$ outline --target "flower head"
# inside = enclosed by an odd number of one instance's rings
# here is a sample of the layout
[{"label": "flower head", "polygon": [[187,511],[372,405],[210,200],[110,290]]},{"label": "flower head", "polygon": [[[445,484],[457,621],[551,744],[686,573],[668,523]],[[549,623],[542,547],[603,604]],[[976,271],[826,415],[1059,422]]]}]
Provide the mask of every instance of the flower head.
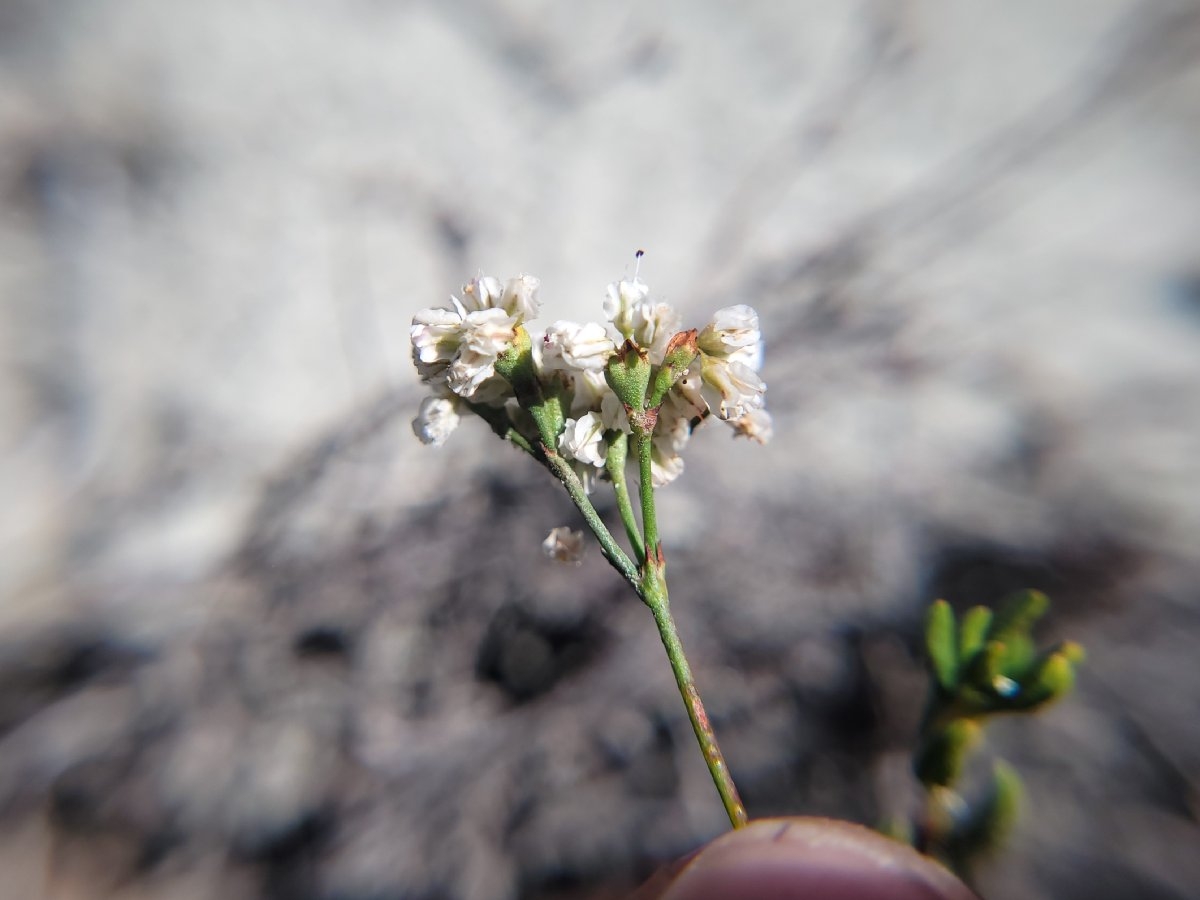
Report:
[{"label": "flower head", "polygon": [[[494,378],[496,359],[516,340],[516,330],[526,318],[536,314],[538,307],[536,294],[539,283],[535,277],[522,275],[511,279],[504,286],[494,277],[480,276],[463,287],[461,297],[451,297],[452,308],[432,308],[419,311],[414,317],[410,331],[414,363],[423,382],[436,386],[443,386],[460,397],[474,400],[482,387]],[[494,382],[487,398],[492,401],[497,399]]]},{"label": "flower head", "polygon": [[[602,305],[609,324],[554,321],[539,337],[527,335],[523,324],[537,314],[539,279],[523,274],[505,281],[481,275],[464,286],[448,307],[418,311],[410,331],[414,362],[422,381],[434,388],[434,396],[423,401],[413,428],[424,442],[440,445],[457,424],[463,399],[482,415],[481,407],[506,408],[502,418],[529,441],[550,443],[569,460],[587,486],[603,476],[609,443],[615,433],[632,433],[630,410],[636,410],[640,422],[652,422],[652,474],[656,485],[672,481],[683,469],[682,453],[694,428],[709,415],[727,422],[737,434],[764,444],[771,437],[771,420],[765,409],[765,384],[759,374],[763,345],[758,316],[752,307],[742,304],[720,308],[702,330],[682,330],[681,317],[670,305],[652,299],[648,286],[635,276],[609,285]],[[621,399],[613,390],[616,360],[639,376],[630,388],[620,377]],[[513,366],[518,359],[526,359],[519,379]],[[545,405],[552,399],[555,411],[548,420]]]}]

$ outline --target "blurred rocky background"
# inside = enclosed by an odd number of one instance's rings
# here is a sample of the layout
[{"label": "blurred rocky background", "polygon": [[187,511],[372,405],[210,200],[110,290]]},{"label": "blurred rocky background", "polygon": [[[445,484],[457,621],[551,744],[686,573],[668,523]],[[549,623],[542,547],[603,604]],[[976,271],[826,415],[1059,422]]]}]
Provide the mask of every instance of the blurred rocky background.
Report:
[{"label": "blurred rocky background", "polygon": [[574,512],[548,476],[472,422],[439,451],[417,445],[408,424],[420,394],[408,357],[407,322],[478,272],[541,275],[546,318],[597,318],[603,290],[646,248],[642,277],[699,325],[720,305],[750,302],[762,312],[776,440],[764,449],[704,430],[662,505],[677,619],[751,814],[821,813],[873,823],[911,803],[907,762],[925,683],[916,643],[923,606],[937,595],[963,606],[1039,586],[1056,600],[1044,637],[1073,636],[1091,651],[1076,696],[1034,721],[1004,722],[988,744],[1024,774],[1031,801],[1011,848],[980,873],[989,898],[1196,898],[1200,875],[1200,7],[1186,0],[551,3],[544,0],[210,0],[2,0],[0,37],[0,898],[351,899],[608,898],[724,827],[649,617],[595,553],[577,570],[541,559],[539,540]]}]

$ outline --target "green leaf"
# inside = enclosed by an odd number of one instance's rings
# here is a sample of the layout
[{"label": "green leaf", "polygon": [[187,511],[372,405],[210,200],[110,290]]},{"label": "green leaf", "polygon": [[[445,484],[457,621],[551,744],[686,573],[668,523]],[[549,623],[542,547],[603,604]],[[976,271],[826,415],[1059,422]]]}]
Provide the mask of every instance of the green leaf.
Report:
[{"label": "green leaf", "polygon": [[1017,709],[1032,709],[1057,700],[1069,693],[1075,683],[1075,666],[1064,652],[1059,651],[1048,654],[1023,686],[1020,693],[1011,707]]},{"label": "green leaf", "polygon": [[1003,644],[1004,650],[1000,655],[999,664],[999,670],[1001,675],[1015,681],[1019,681],[1028,675],[1036,660],[1036,649],[1032,638],[1027,634],[1011,631],[998,641]]},{"label": "green leaf", "polygon": [[1086,651],[1081,645],[1073,641],[1063,641],[1056,647],[1057,651],[1067,658],[1076,667],[1086,660]]},{"label": "green leaf", "polygon": [[965,673],[964,681],[979,692],[990,693],[994,692],[997,679],[1004,675],[1002,666],[1007,650],[1005,643],[995,640],[989,640],[975,655]]},{"label": "green leaf", "polygon": [[1007,641],[1014,635],[1028,636],[1034,624],[1049,610],[1049,600],[1045,594],[1035,590],[1024,590],[1009,596],[993,620],[987,636],[989,640]]},{"label": "green leaf", "polygon": [[947,602],[939,599],[929,607],[925,620],[925,644],[931,667],[938,683],[946,693],[952,694],[957,687],[959,663],[956,639],[956,625],[954,611]]},{"label": "green leaf", "polygon": [[984,606],[975,606],[964,615],[961,626],[959,641],[959,656],[963,665],[969,665],[972,659],[984,645],[993,617],[992,610]]}]

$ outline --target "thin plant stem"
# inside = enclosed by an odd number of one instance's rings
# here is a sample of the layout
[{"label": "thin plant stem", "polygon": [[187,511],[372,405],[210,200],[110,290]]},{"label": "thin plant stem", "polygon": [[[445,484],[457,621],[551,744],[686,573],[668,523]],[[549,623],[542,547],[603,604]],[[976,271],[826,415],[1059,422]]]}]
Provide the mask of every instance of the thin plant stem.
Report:
[{"label": "thin plant stem", "polygon": [[600,544],[604,555],[609,561],[635,589],[640,591],[640,585],[638,569],[617,543],[590,501],[582,484],[570,463],[555,451],[549,449],[542,445],[541,451],[547,465],[564,486]]},{"label": "thin plant stem", "polygon": [[484,405],[467,402],[467,406],[488,424],[497,435],[535,458],[539,458],[539,454],[524,436],[511,425],[504,410]]},{"label": "thin plant stem", "polygon": [[700,749],[733,828],[737,829],[747,824],[748,817],[720,748],[701,699],[670,611],[665,575],[665,560],[658,538],[651,466],[651,437],[649,431],[635,427],[634,437],[638,455],[643,521],[646,548],[639,594],[651,610]]},{"label": "thin plant stem", "polygon": [[652,441],[650,432],[635,427],[633,435],[639,466],[639,490],[641,505],[644,542],[644,553],[642,559],[646,565],[650,565],[652,559],[661,568],[661,549],[659,545],[651,466]]},{"label": "thin plant stem", "polygon": [[733,828],[737,829],[747,824],[748,817],[718,743],[710,721],[706,713],[670,612],[664,584],[660,591],[651,591],[652,596],[643,596],[653,614],[679,690],[705,761]]},{"label": "thin plant stem", "polygon": [[619,513],[636,560],[644,560],[645,552],[641,534],[634,514],[626,476],[626,466],[628,455],[628,437],[622,432],[609,444],[606,460],[606,468],[614,487]]}]

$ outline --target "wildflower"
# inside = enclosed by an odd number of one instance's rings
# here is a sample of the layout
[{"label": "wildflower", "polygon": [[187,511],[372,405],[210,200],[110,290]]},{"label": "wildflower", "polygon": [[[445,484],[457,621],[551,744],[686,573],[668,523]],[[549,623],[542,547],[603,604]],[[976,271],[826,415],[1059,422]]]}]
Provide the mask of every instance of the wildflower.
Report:
[{"label": "wildflower", "polygon": [[[410,332],[414,363],[423,382],[437,386],[443,385],[458,396],[474,400],[482,387],[495,378],[495,360],[516,340],[516,330],[526,318],[536,315],[538,304],[536,297],[539,280],[531,276],[517,276],[502,286],[498,279],[480,276],[462,288],[462,298],[451,297],[452,308],[433,308],[420,311],[414,316]],[[485,393],[488,402],[498,400],[502,391],[494,382]]]},{"label": "wildflower", "polygon": [[531,275],[520,275],[510,279],[502,286],[498,278],[486,276],[478,277],[462,288],[462,299],[454,298],[454,302],[466,311],[480,311],[488,309],[501,309],[522,321],[535,318],[540,306],[537,296],[540,280]]},{"label": "wildflower", "polygon": [[649,301],[649,288],[643,282],[623,280],[608,286],[604,308],[605,314],[623,338],[632,340],[647,353],[650,362],[656,365],[661,364],[666,346],[670,339],[681,327],[681,317],[669,304]]},{"label": "wildflower", "polygon": [[548,328],[542,341],[542,367],[547,370],[568,370],[575,369],[594,372],[603,372],[605,364],[615,350],[615,345],[602,325],[595,323],[580,324],[566,321],[557,321]]},{"label": "wildflower", "polygon": [[594,412],[588,412],[577,418],[567,418],[563,432],[559,438],[559,449],[567,458],[592,465],[597,468],[603,467],[607,451],[607,446],[604,440],[604,424],[600,415]]},{"label": "wildflower", "polygon": [[753,410],[763,408],[766,386],[755,370],[745,364],[718,358],[703,358],[701,364],[701,392],[710,410],[723,420],[738,419]]},{"label": "wildflower", "polygon": [[414,362],[423,383],[436,383],[456,357],[460,348],[463,322],[463,315],[457,311],[438,308],[420,310],[413,318],[410,333]]},{"label": "wildflower", "polygon": [[647,300],[649,295],[649,287],[635,278],[633,281],[622,280],[608,286],[603,306],[604,313],[624,338],[629,339],[633,337],[635,324],[634,319],[635,309]]},{"label": "wildflower", "polygon": [[[526,274],[504,281],[483,274],[466,284],[448,308],[423,309],[414,316],[410,332],[414,362],[422,381],[434,388],[434,395],[423,402],[413,426],[422,441],[440,446],[457,424],[463,398],[474,406],[503,407],[516,432],[535,443],[554,445],[573,466],[586,486],[603,476],[608,444],[614,433],[631,433],[629,409],[637,410],[642,422],[652,422],[652,475],[656,484],[666,484],[683,472],[682,452],[694,427],[710,414],[727,422],[738,435],[764,444],[771,437],[772,422],[764,407],[766,386],[759,374],[763,344],[757,312],[746,304],[720,308],[702,330],[681,330],[681,317],[670,305],[651,299],[649,287],[635,277],[608,285],[603,305],[609,324],[554,321],[531,346],[530,389],[516,397],[507,364],[513,347],[529,340],[523,324],[538,312],[539,279]],[[561,412],[547,420],[531,398],[550,398]]]},{"label": "wildflower", "polygon": [[758,317],[754,309],[746,305],[737,305],[719,309],[697,338],[700,351],[711,357],[723,358],[746,365],[755,370],[760,369],[762,360],[762,341]]},{"label": "wildflower", "polygon": [[753,409],[738,418],[729,421],[735,432],[735,437],[745,437],[755,441],[760,444],[766,444],[773,435],[773,422],[769,413],[764,409]]}]

